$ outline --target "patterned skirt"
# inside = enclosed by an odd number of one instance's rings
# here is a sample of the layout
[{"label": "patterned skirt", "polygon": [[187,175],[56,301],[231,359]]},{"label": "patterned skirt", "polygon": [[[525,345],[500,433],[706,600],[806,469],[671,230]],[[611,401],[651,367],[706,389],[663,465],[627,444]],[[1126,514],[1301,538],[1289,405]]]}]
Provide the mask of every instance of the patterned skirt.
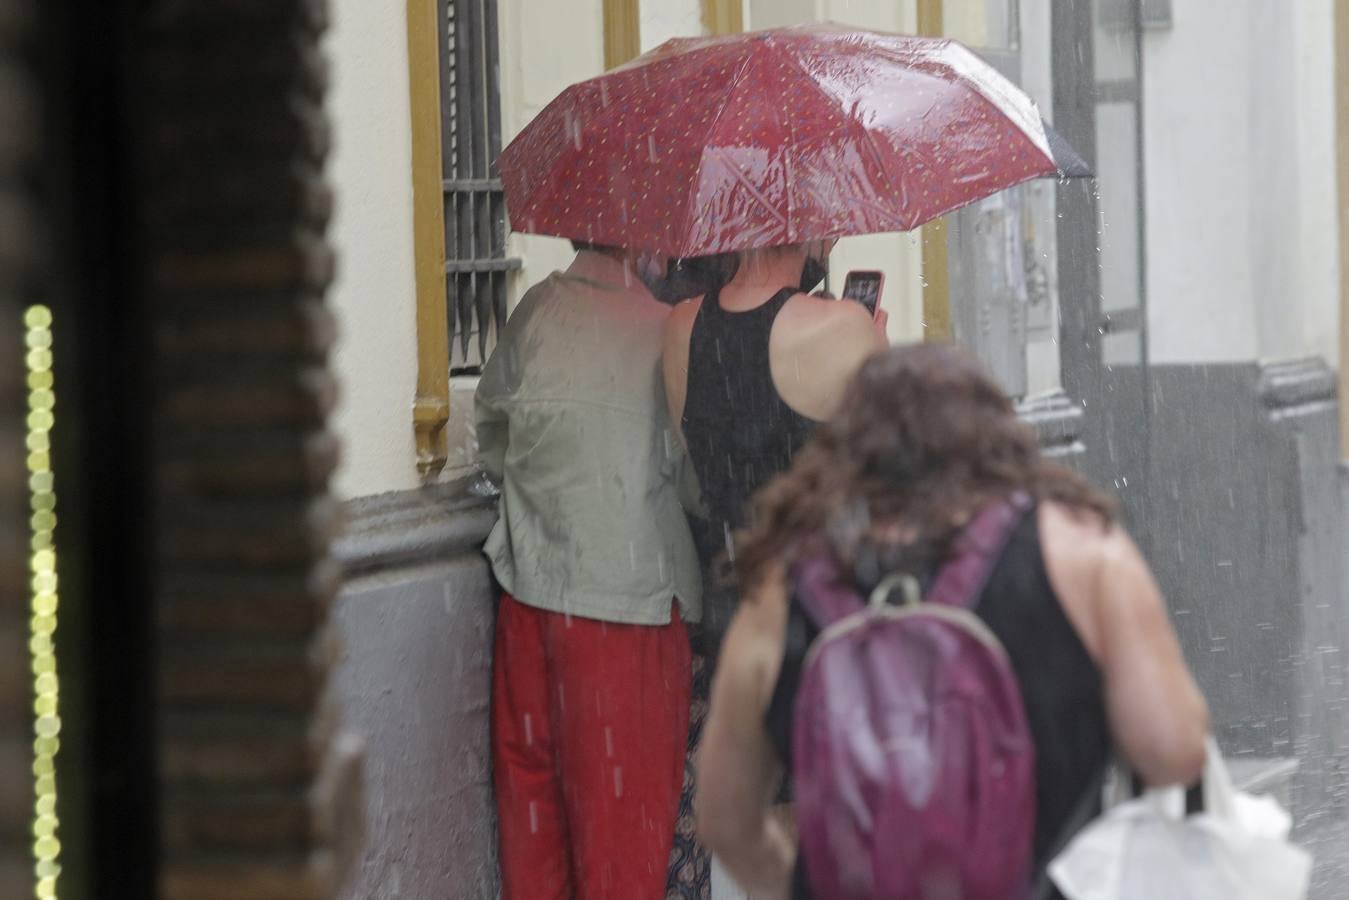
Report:
[{"label": "patterned skirt", "polygon": [[707,713],[712,667],[707,657],[698,652],[696,648],[692,657],[692,681],[690,726],[683,784],[667,879],[666,900],[711,900],[710,855],[696,840],[693,807],[693,796],[695,776],[695,752],[699,742]]}]

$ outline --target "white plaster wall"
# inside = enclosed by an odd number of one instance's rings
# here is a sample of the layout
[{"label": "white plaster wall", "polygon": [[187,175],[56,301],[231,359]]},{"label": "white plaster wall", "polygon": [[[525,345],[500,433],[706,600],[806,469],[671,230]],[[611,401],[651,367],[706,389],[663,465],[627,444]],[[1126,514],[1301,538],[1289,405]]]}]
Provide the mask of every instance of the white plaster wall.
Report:
[{"label": "white plaster wall", "polygon": [[[943,30],[945,34],[973,48],[988,46],[988,8],[994,4],[988,1],[966,0],[959,2],[946,1],[943,5]],[[1000,8],[1006,0],[994,0]]]},{"label": "white plaster wall", "polygon": [[[598,75],[604,68],[602,0],[567,0],[563,2],[543,2],[539,0],[500,0],[499,11],[503,137],[504,146],[568,84]],[[522,259],[522,270],[512,277],[512,305],[528,287],[555,270],[566,268],[573,255],[566,240],[515,234],[511,240],[511,252]]]},{"label": "white plaster wall", "polygon": [[1333,366],[1338,366],[1339,290],[1340,267],[1337,204],[1337,148],[1335,128],[1334,27],[1334,4],[1331,0],[1304,0],[1296,5],[1293,97],[1297,104],[1296,122],[1299,201],[1302,223],[1298,245],[1302,312],[1294,347],[1281,355],[1315,354],[1324,357]]},{"label": "white plaster wall", "polygon": [[[1051,305],[1047,328],[1034,330],[1028,334],[1027,353],[1027,391],[1032,396],[1062,387],[1061,358],[1058,340],[1059,303],[1057,279],[1056,212],[1056,182],[1046,179],[1029,182],[1026,189],[1033,218],[1034,240],[1042,255],[1040,262],[1047,279]],[[1021,50],[1021,85],[1037,104],[1043,117],[1052,124],[1053,100],[1050,0],[1023,0],[1019,3]]]},{"label": "white plaster wall", "polygon": [[416,377],[415,295],[412,226],[410,111],[405,10],[402,0],[331,0],[332,27],[326,39],[326,52],[333,69],[328,108],[334,131],[334,150],[327,172],[336,194],[336,211],[328,234],[338,253],[338,275],[329,298],[339,322],[341,339],[332,361],[341,383],[341,399],[332,424],[343,441],[343,459],[334,479],[335,492],[346,498],[414,487],[418,484],[411,413]]},{"label": "white plaster wall", "polygon": [[1155,363],[1230,361],[1318,353],[1336,362],[1337,285],[1332,32],[1330,0],[1303,0],[1295,4],[1232,4],[1222,0],[1190,0],[1173,5],[1174,27],[1145,37],[1144,66],[1145,152],[1150,353]]},{"label": "white plaster wall", "polygon": [[640,5],[640,44],[644,53],[671,38],[697,36],[703,34],[701,0],[643,0]]},{"label": "white plaster wall", "polygon": [[747,29],[760,29],[784,27],[818,21],[827,21],[830,17],[823,14],[822,6],[828,0],[748,0],[748,13],[745,24]]}]

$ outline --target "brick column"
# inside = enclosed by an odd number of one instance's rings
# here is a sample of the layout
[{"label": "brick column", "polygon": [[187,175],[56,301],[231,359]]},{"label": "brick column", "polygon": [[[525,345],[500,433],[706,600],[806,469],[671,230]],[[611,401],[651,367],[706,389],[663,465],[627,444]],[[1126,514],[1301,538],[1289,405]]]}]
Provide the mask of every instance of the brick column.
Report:
[{"label": "brick column", "polygon": [[149,287],[155,358],[156,601],[161,652],[158,676],[162,847],[161,894],[166,900],[330,898],[355,852],[360,819],[359,744],[342,738],[325,689],[332,652],[325,621],[341,575],[326,553],[339,525],[340,507],[326,492],[338,449],[325,424],[336,394],[325,360],[336,331],[323,299],[334,269],[325,234],[332,199],[322,172],[330,135],[322,104],[328,75],[318,45],[326,18],[325,0],[160,0],[149,20],[144,61],[146,116],[136,147],[147,193]]}]

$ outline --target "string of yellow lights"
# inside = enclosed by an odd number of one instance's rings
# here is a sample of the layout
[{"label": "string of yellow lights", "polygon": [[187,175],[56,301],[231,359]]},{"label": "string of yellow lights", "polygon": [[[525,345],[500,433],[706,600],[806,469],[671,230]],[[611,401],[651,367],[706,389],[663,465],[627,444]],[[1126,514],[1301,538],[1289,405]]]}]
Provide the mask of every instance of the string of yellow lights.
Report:
[{"label": "string of yellow lights", "polygon": [[25,312],[28,398],[27,437],[30,508],[32,599],[30,630],[30,650],[34,683],[34,821],[35,895],[38,900],[56,900],[60,847],[57,831],[55,761],[59,745],[58,679],[54,643],[58,604],[55,535],[56,499],[52,467],[50,433],[54,423],[55,399],[52,365],[52,317],[49,308],[33,305]]}]

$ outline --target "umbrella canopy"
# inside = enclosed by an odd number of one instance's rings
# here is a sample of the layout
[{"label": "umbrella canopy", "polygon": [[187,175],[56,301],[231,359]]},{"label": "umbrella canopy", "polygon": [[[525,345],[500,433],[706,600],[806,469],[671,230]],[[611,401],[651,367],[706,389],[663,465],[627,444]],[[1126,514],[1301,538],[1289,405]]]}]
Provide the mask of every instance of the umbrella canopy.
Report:
[{"label": "umbrella canopy", "polygon": [[502,153],[499,162],[512,224],[516,230],[687,256],[877,232],[908,230],[952,210],[1034,177],[1088,174],[1085,166],[1061,138],[1048,131],[1031,98],[965,47],[951,40],[893,35],[827,26],[809,26],[711,38],[673,39],[621,68],[565,89]]}]

